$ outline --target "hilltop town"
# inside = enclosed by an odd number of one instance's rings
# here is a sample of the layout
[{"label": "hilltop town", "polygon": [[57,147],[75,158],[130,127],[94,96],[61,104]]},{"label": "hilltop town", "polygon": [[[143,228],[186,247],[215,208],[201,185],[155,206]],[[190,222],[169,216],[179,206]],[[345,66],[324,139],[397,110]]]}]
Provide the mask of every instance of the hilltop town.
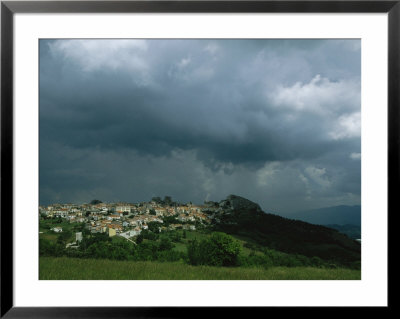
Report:
[{"label": "hilltop town", "polygon": [[[212,213],[218,210],[212,201],[203,205],[193,205],[192,203],[182,204],[173,202],[170,197],[166,196],[163,201],[160,197],[154,197],[150,202],[130,203],[105,203],[95,200],[87,204],[54,204],[46,206],[39,206],[39,216],[45,218],[61,218],[63,221],[71,223],[85,223],[85,228],[92,233],[106,233],[109,237],[118,236],[129,239],[140,234],[144,230],[148,230],[150,225],[152,229],[161,232],[178,229],[196,230],[196,227],[203,227],[210,223],[213,217]],[[82,233],[76,233],[76,241],[74,244],[82,239]],[[62,232],[62,227],[53,227],[52,232]]]},{"label": "hilltop town", "polygon": [[150,202],[130,203],[104,203],[98,200],[94,200],[87,204],[55,204],[39,207],[39,256],[44,257],[57,257],[165,262],[178,262],[192,265],[231,266],[263,266],[267,265],[286,266],[344,267],[355,269],[360,268],[360,244],[335,230],[326,227],[288,219],[269,213],[265,213],[258,204],[237,195],[229,195],[226,199],[216,202],[209,201],[199,206],[190,202],[185,204],[174,202],[168,195],[163,199],[154,196]]}]

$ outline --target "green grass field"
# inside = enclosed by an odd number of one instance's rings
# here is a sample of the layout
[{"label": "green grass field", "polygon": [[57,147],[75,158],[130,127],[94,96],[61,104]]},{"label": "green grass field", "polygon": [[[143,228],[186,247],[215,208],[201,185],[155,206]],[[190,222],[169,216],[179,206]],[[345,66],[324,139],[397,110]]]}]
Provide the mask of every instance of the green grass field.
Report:
[{"label": "green grass field", "polygon": [[199,266],[193,266],[177,262],[175,263],[119,261],[95,259],[80,259],[63,257],[59,258],[51,257],[39,257],[39,279],[42,280],[361,280],[361,272],[358,270],[344,269],[329,269],[306,267],[295,267],[291,268],[283,267],[272,267],[268,269],[259,268],[250,268],[238,267],[234,268]]}]

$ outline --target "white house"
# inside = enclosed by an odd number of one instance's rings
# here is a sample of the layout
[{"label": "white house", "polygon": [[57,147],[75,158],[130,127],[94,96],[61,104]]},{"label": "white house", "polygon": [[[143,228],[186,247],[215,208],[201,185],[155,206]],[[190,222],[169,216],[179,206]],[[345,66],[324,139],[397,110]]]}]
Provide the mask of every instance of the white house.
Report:
[{"label": "white house", "polygon": [[76,235],[76,242],[78,242],[82,241],[82,232],[77,232]]},{"label": "white house", "polygon": [[141,230],[137,227],[135,229],[127,231],[127,232],[121,233],[118,235],[128,239],[134,236],[136,236],[140,234]]},{"label": "white house", "polygon": [[115,211],[118,213],[123,213],[125,212],[130,213],[131,211],[131,207],[128,205],[119,205],[115,207]]}]

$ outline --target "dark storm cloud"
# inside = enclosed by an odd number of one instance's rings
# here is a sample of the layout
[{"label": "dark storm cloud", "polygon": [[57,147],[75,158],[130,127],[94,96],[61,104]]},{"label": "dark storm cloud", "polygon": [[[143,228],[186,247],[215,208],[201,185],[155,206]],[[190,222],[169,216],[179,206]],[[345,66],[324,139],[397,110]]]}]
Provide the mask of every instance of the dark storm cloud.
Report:
[{"label": "dark storm cloud", "polygon": [[[55,199],[87,200],[99,193],[111,200],[121,199],[129,200],[134,192],[137,196],[162,195],[169,191],[182,198],[195,201],[217,194],[222,197],[227,195],[216,190],[222,187],[237,193],[247,193],[257,201],[264,201],[266,189],[272,185],[262,180],[262,174],[270,162],[278,163],[273,174],[281,176],[274,183],[274,190],[286,184],[293,184],[291,197],[297,203],[307,200],[307,196],[331,199],[320,202],[333,202],[341,196],[359,197],[360,163],[357,157],[360,152],[360,60],[359,41],[275,40],[180,40],[98,40],[40,41],[40,173],[41,201],[51,201]],[[182,165],[187,165],[186,176],[176,173]],[[242,181],[232,185],[239,176],[248,181],[248,185]],[[129,178],[129,183],[118,181],[117,176]],[[324,194],[316,194],[318,187],[324,190]],[[157,183],[151,182],[152,175],[157,176]],[[277,202],[274,206],[278,209],[284,207]]]}]

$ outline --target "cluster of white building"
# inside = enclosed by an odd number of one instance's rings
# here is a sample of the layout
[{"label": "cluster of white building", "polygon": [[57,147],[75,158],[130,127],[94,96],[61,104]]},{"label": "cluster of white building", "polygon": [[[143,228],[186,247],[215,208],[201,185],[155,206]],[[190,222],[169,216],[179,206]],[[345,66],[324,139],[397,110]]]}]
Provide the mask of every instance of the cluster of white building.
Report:
[{"label": "cluster of white building", "polygon": [[[211,209],[204,207],[190,204],[186,205],[161,205],[153,201],[149,202],[135,204],[127,203],[109,203],[87,204],[78,205],[74,204],[56,204],[45,206],[39,206],[39,215],[51,218],[61,218],[73,223],[86,223],[86,227],[92,233],[107,233],[110,237],[118,235],[127,239],[139,235],[142,231],[148,229],[149,222],[156,222],[160,224],[159,231],[168,230],[179,228],[194,230],[193,222],[208,223],[210,217],[203,211]],[[163,218],[174,215],[181,224],[176,223],[168,226],[170,227],[163,227]],[[62,231],[61,227],[51,229],[57,233]]]}]

